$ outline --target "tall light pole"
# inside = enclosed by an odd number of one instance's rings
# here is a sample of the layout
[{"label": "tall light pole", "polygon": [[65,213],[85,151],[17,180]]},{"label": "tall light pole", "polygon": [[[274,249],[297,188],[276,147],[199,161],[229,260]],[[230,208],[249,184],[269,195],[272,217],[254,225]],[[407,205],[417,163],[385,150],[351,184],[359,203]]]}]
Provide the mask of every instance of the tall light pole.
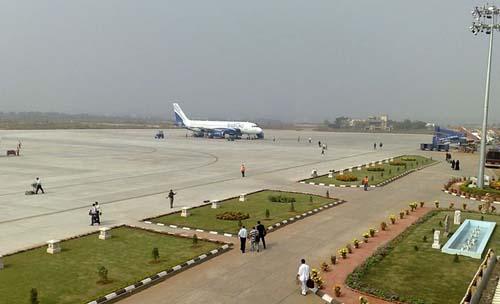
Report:
[{"label": "tall light pole", "polygon": [[476,36],[479,33],[485,33],[489,35],[489,48],[486,81],[483,114],[482,131],[480,151],[480,159],[477,186],[479,188],[484,188],[484,175],[487,133],[488,107],[489,103],[490,81],[492,53],[494,31],[500,29],[500,24],[498,24],[498,16],[500,13],[500,9],[493,5],[487,5],[482,7],[475,7],[472,13],[474,20],[470,29]]}]

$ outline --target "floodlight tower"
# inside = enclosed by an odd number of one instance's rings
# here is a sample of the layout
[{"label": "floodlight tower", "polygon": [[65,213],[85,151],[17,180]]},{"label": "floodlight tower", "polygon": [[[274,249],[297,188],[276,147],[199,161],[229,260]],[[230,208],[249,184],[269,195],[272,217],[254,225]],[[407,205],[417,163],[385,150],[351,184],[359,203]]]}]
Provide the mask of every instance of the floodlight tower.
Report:
[{"label": "floodlight tower", "polygon": [[498,15],[500,14],[500,10],[496,6],[487,4],[487,5],[480,7],[476,6],[472,12],[472,15],[474,19],[471,27],[470,28],[473,34],[477,35],[479,33],[485,33],[489,35],[489,48],[485,92],[483,113],[482,132],[480,150],[480,159],[477,186],[479,188],[484,188],[484,175],[486,147],[488,108],[489,102],[490,82],[491,62],[492,58],[493,36],[494,30],[500,30],[500,25],[498,22]]}]

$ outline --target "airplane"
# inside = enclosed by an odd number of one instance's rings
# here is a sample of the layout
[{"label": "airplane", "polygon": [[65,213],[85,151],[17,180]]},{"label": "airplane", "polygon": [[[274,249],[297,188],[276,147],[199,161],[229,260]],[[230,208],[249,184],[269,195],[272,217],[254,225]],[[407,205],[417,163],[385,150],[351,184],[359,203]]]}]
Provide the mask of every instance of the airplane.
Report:
[{"label": "airplane", "polygon": [[194,132],[194,136],[199,137],[207,136],[211,138],[224,138],[227,136],[233,138],[239,138],[243,135],[260,139],[264,139],[264,132],[257,124],[250,122],[219,121],[189,120],[177,103],[173,103],[176,125],[183,127]]}]

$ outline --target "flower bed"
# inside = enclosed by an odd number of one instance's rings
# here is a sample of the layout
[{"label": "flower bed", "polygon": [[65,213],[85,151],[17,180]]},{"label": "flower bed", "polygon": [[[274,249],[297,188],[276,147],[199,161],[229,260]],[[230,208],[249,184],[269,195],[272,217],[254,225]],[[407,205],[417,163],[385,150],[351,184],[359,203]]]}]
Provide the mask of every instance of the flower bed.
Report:
[{"label": "flower bed", "polygon": [[335,178],[340,181],[349,182],[357,181],[358,179],[355,175],[349,174],[344,174],[342,175],[337,175]]},{"label": "flower bed", "polygon": [[233,221],[240,220],[244,220],[250,218],[250,216],[248,213],[244,214],[240,212],[226,211],[228,212],[226,212],[219,214],[216,215],[216,218],[222,220],[229,220]]}]

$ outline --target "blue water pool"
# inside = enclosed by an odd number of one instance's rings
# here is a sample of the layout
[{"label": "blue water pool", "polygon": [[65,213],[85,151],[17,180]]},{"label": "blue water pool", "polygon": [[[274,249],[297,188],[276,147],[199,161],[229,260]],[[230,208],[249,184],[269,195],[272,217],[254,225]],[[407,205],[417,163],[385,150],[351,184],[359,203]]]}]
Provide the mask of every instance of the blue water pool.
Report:
[{"label": "blue water pool", "polygon": [[458,229],[442,248],[441,250],[443,253],[463,255],[464,256],[468,256],[476,259],[480,259],[488,241],[496,225],[495,222],[480,221],[467,219],[462,223]]}]

